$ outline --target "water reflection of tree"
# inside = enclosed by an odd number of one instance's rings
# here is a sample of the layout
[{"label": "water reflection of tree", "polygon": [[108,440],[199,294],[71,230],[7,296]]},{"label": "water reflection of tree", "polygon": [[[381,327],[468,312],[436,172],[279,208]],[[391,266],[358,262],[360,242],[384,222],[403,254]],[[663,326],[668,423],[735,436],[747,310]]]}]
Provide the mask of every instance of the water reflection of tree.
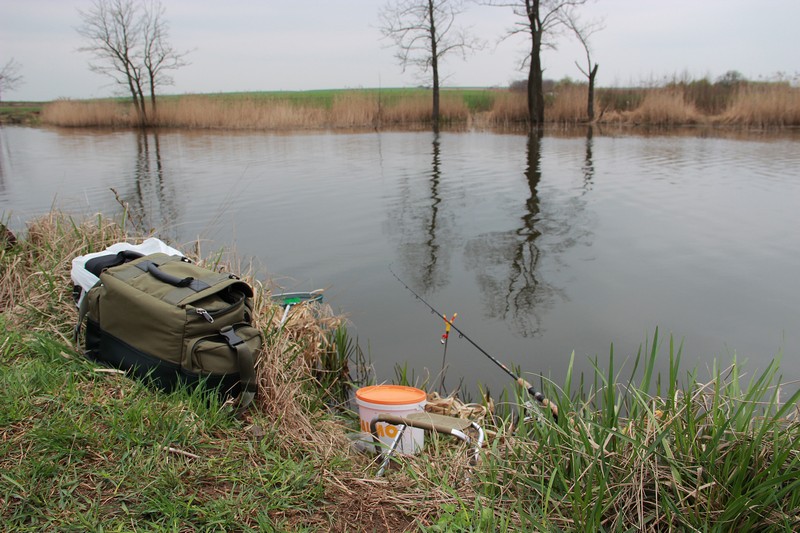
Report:
[{"label": "water reflection of tree", "polygon": [[437,277],[436,269],[440,244],[437,240],[436,232],[440,205],[442,201],[439,190],[441,178],[440,161],[440,142],[438,132],[435,132],[432,147],[432,168],[430,176],[430,194],[431,200],[430,215],[425,228],[425,234],[426,238],[424,244],[424,265],[422,271],[422,286],[426,291],[435,285]]},{"label": "water reflection of tree", "polygon": [[0,128],[0,193],[5,193],[7,186],[5,180],[5,173],[4,169],[6,148],[5,150],[5,140],[4,133],[1,126]]},{"label": "water reflection of tree", "polygon": [[584,163],[582,169],[584,176],[584,191],[587,192],[592,189],[595,169],[594,170],[593,151],[593,126],[589,125],[587,128]]},{"label": "water reflection of tree", "polygon": [[[541,317],[546,309],[552,306],[555,299],[564,297],[563,291],[542,279],[541,266],[543,256],[550,254],[552,259],[577,242],[580,233],[589,230],[576,226],[574,215],[580,207],[570,200],[563,210],[551,204],[544,216],[539,194],[539,187],[542,180],[541,159],[541,132],[532,131],[527,138],[527,164],[524,174],[529,195],[525,203],[525,209],[517,228],[509,231],[482,234],[470,240],[465,247],[465,260],[468,268],[477,272],[477,282],[483,297],[486,311],[489,316],[511,323],[515,331],[524,336],[533,336],[541,332]],[[584,166],[584,184],[590,185],[594,170],[591,158],[591,147],[588,146]]]},{"label": "water reflection of tree", "polygon": [[402,233],[401,258],[405,265],[405,274],[414,286],[425,292],[446,286],[448,279],[447,259],[449,252],[442,202],[441,146],[439,133],[433,133],[430,172],[425,172],[426,180],[425,199],[415,202],[411,189],[401,196],[408,205],[400,206],[397,217],[398,227],[394,228]]},{"label": "water reflection of tree", "polygon": [[136,158],[133,175],[134,180],[131,188],[123,199],[129,206],[131,219],[146,229],[156,229],[163,234],[178,218],[178,207],[174,190],[169,185],[161,153],[161,147],[158,132],[148,133],[144,131],[138,131],[136,139],[137,147]]}]

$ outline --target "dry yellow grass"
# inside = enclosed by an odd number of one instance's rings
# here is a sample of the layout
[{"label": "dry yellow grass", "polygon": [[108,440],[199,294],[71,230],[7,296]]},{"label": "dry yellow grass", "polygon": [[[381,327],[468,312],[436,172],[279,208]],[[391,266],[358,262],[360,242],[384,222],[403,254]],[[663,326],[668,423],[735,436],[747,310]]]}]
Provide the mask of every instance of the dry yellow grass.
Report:
[{"label": "dry yellow grass", "polygon": [[587,120],[587,86],[581,85],[570,84],[559,89],[552,101],[546,108],[546,116],[548,121],[560,123],[570,123],[583,121]]},{"label": "dry yellow grass", "polygon": [[381,110],[381,106],[378,98],[371,98],[359,92],[338,94],[332,104],[328,120],[330,124],[339,127],[358,127],[369,126],[375,124]]},{"label": "dry yellow grass", "polygon": [[84,101],[58,100],[44,106],[42,110],[41,121],[46,124],[68,127],[86,127],[97,126],[122,127],[134,127],[138,124],[133,106],[119,104],[107,101]]},{"label": "dry yellow grass", "polygon": [[[432,102],[430,96],[419,94],[403,98],[380,108],[379,123],[395,125],[420,123],[429,121],[431,116]],[[461,121],[466,121],[469,115],[469,111],[463,100],[456,96],[445,93],[440,95],[440,119],[443,123]]]},{"label": "dry yellow grass", "polygon": [[[424,94],[413,94],[388,101],[383,101],[373,94],[365,93],[339,94],[335,99],[328,118],[329,125],[333,127],[353,127],[413,124],[425,123],[430,121],[432,110],[432,101],[430,95]],[[457,95],[453,95],[442,92],[440,99],[440,118],[442,122],[466,121],[469,116],[469,110],[463,100]]]},{"label": "dry yellow grass", "polygon": [[[161,101],[157,114],[150,120],[153,126],[199,129],[288,130],[330,128],[375,127],[382,125],[400,125],[424,123],[430,121],[432,103],[430,97],[423,94],[411,96],[384,103],[373,95],[355,92],[336,95],[330,108],[312,104],[307,105],[278,100],[248,98],[224,99],[201,96],[190,96]],[[61,100],[45,106],[41,121],[48,124],[67,127],[103,126],[120,127],[135,127],[137,123],[135,114],[131,106],[106,101],[80,102]],[[461,98],[443,95],[440,105],[440,115],[443,122],[467,121],[470,112]]]},{"label": "dry yellow grass", "polygon": [[492,123],[503,126],[507,126],[514,123],[518,123],[527,119],[527,101],[525,92],[508,91],[510,92],[501,92],[496,95],[491,109],[488,114],[488,120]]},{"label": "dry yellow grass", "polygon": [[[162,99],[151,121],[152,126],[197,129],[298,130],[344,128],[416,127],[430,123],[432,103],[429,93],[411,91],[400,95],[388,93],[385,97],[379,91],[340,91],[326,104],[304,98],[224,97],[199,95]],[[800,88],[777,84],[744,84],[730,99],[723,113],[716,115],[700,112],[690,86],[677,84],[661,88],[598,91],[596,110],[599,123],[634,124],[663,126],[692,125],[700,123],[763,127],[800,126]],[[527,122],[527,101],[525,92],[496,90],[489,97],[490,106],[471,111],[464,97],[458,90],[441,92],[440,119],[443,125],[491,126],[506,127]],[[43,106],[42,123],[68,127],[137,127],[137,118],[131,105],[107,101],[80,101],[60,100]],[[559,124],[586,122],[586,84],[557,84],[554,94],[547,95],[546,121]]]},{"label": "dry yellow grass", "polygon": [[199,96],[194,96],[167,101],[160,105],[155,120],[157,126],[202,129],[304,129],[316,124],[325,123],[324,109],[293,106],[287,102],[280,101],[267,104],[250,99],[215,99]]},{"label": "dry yellow grass", "polygon": [[771,84],[767,85],[750,85],[742,87],[736,92],[730,106],[719,118],[719,122],[734,124],[745,124],[759,127],[782,126],[800,126],[800,88],[782,84]]},{"label": "dry yellow grass", "polygon": [[643,124],[663,126],[671,125],[692,124],[697,123],[700,119],[700,115],[692,104],[686,102],[683,91],[678,89],[667,88],[648,91],[641,105],[627,116],[629,121],[638,124]]}]

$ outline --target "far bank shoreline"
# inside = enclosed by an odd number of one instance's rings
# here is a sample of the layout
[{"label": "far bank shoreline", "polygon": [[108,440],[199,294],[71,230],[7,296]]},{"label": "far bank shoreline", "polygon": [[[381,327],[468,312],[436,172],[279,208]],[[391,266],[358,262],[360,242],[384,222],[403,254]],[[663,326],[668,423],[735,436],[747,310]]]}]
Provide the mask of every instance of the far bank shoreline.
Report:
[{"label": "far bank shoreline", "polygon": [[[167,95],[159,97],[156,109],[150,109],[145,127],[212,130],[259,130],[268,131],[366,129],[382,130],[401,129],[425,129],[431,127],[431,90],[422,88],[402,89],[347,89],[320,91],[230,93],[190,95]],[[587,86],[572,82],[559,82],[547,93],[546,126],[575,126],[596,125],[671,128],[676,126],[775,129],[800,127],[800,89],[783,83],[743,83],[736,87],[703,86],[697,82],[674,84],[665,87],[624,89],[603,88],[596,90],[595,107],[598,115],[590,121],[586,115]],[[66,127],[135,128],[141,126],[132,106],[127,99],[98,99],[94,100],[59,100],[41,103],[11,102],[0,103],[0,123],[61,126]],[[454,88],[441,91],[441,125],[444,130],[467,128],[529,129],[525,92],[508,89],[488,88]]]}]

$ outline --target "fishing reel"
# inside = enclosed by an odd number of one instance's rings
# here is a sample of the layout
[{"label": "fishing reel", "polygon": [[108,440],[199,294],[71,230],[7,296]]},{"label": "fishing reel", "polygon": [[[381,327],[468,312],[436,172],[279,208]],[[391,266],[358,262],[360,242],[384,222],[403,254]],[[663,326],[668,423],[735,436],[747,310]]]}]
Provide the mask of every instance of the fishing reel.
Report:
[{"label": "fishing reel", "polygon": [[543,425],[545,421],[542,411],[539,407],[534,405],[534,403],[529,400],[522,404],[523,411],[522,411],[525,415],[522,421],[526,424],[535,423],[539,425]]},{"label": "fishing reel", "polygon": [[531,430],[532,424],[541,428],[545,425],[545,417],[539,407],[535,406],[533,402],[529,401],[519,404],[518,409],[511,413],[511,419],[509,434],[516,435],[520,429],[525,427],[529,430],[523,430],[524,434]]}]

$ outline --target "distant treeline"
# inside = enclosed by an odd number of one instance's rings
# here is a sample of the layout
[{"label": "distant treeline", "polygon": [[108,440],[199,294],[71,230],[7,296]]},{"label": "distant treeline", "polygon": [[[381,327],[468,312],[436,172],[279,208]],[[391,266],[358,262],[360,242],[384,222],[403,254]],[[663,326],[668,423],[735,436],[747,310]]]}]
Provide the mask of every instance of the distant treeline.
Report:
[{"label": "distant treeline", "polygon": [[[358,89],[288,92],[233,93],[160,97],[157,113],[149,118],[149,126],[206,129],[243,129],[284,130],[291,129],[423,127],[431,121],[431,101],[429,88],[408,89]],[[719,80],[713,83],[708,80],[674,81],[654,87],[619,88],[597,88],[595,95],[596,123],[664,126],[679,125],[733,125],[759,128],[800,126],[800,89],[787,82],[753,82],[734,78]],[[528,116],[524,81],[502,89],[445,89],[441,96],[441,120],[443,126],[510,126],[527,124]],[[44,105],[40,119],[46,124],[71,127],[138,127],[138,119],[134,107],[123,100],[60,100]],[[569,80],[548,83],[546,87],[546,121],[555,124],[578,124],[587,122],[587,85]]]}]

